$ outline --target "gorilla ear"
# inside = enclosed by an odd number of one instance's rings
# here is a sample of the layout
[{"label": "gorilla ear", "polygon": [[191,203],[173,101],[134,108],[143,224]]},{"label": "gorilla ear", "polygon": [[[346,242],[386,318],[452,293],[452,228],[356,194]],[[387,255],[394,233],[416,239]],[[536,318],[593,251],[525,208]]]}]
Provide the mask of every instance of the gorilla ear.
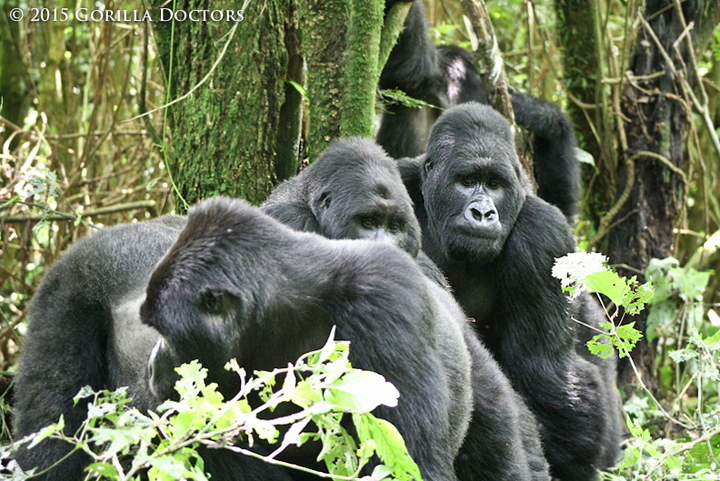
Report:
[{"label": "gorilla ear", "polygon": [[422,165],[422,170],[424,175],[426,175],[434,168],[435,164],[435,163],[431,158],[427,157],[426,157]]},{"label": "gorilla ear", "polygon": [[331,199],[330,193],[326,191],[320,195],[320,196],[317,201],[319,205],[319,207],[325,210],[325,209],[329,208]]},{"label": "gorilla ear", "polygon": [[321,217],[324,211],[330,207],[331,199],[331,195],[329,191],[322,191],[320,195],[310,201],[310,209],[317,223],[321,225]]}]

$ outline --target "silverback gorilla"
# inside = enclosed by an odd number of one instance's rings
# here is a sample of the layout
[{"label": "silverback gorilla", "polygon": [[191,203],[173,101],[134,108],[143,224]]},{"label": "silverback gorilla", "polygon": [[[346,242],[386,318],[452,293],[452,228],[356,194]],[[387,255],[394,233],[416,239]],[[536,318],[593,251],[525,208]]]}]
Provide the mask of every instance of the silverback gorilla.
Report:
[{"label": "silverback gorilla", "polygon": [[[75,431],[86,413],[86,404],[73,405],[72,398],[84,384],[96,389],[128,386],[136,407],[149,410],[173,393],[174,367],[196,358],[208,369],[208,377],[227,397],[237,391],[237,379],[222,368],[233,357],[249,372],[285,365],[305,352],[322,346],[334,324],[337,338],[350,340],[353,366],[382,373],[401,393],[397,408],[380,407],[374,412],[397,426],[426,481],[454,480],[453,460],[470,415],[469,372],[468,351],[441,352],[436,346],[463,345],[458,330],[441,331],[437,326],[451,324],[446,309],[429,293],[432,286],[410,257],[378,242],[328,240],[316,235],[295,232],[242,201],[216,197],[190,208],[187,220],[175,217],[105,229],[75,244],[48,273],[32,302],[27,338],[16,387],[16,434],[23,437],[64,416],[68,434]],[[289,481],[299,479],[294,473],[227,450],[202,450],[206,470],[216,479],[224,481]],[[17,452],[21,467],[48,467],[69,451],[61,442],[46,440],[35,448]],[[41,478],[56,481],[78,481],[88,460],[77,453]],[[453,366],[444,365],[444,357],[452,358]]]},{"label": "silverback gorilla", "polygon": [[[406,17],[404,29],[392,51],[380,78],[379,87],[383,89],[400,89],[408,95],[444,109],[470,101],[488,103],[487,94],[480,78],[474,69],[472,52],[454,46],[436,47],[430,38],[422,1],[416,0]],[[571,222],[576,210],[579,191],[579,166],[575,153],[576,141],[571,122],[556,105],[517,91],[512,90],[512,102],[516,122],[532,134],[533,163],[538,196],[559,208]],[[431,128],[442,110],[434,108],[413,108],[390,103],[383,114],[377,136],[378,143],[394,158],[413,157],[425,152]],[[396,1],[388,0],[385,7],[387,12]]]},{"label": "silverback gorilla", "polygon": [[[435,265],[419,249],[421,239],[419,225],[413,213],[412,203],[402,182],[396,162],[387,156],[383,149],[370,140],[358,138],[338,139],[316,160],[296,177],[278,186],[261,209],[294,229],[319,233],[329,238],[368,239],[392,244],[418,258],[422,270],[437,283],[435,293],[453,314],[455,322],[461,329],[472,359],[473,415],[466,437],[455,462],[456,474],[460,480],[548,480],[548,469],[540,444],[535,421],[522,400],[518,397],[487,350],[479,341],[456,302],[444,287],[446,281]],[[449,356],[455,350],[443,345]],[[455,329],[451,324],[442,329]]]},{"label": "silverback gorilla", "polygon": [[[595,469],[609,467],[618,456],[620,428],[618,401],[611,371],[604,378],[598,363],[589,362],[575,352],[575,325],[571,320],[571,304],[550,272],[555,259],[576,250],[567,222],[560,211],[532,194],[525,174],[516,156],[512,133],[506,120],[491,108],[477,103],[468,103],[450,109],[441,116],[433,128],[425,157],[400,160],[403,176],[410,191],[422,229],[424,250],[446,275],[457,298],[467,314],[475,319],[476,330],[516,389],[523,397],[538,419],[542,440],[553,477],[569,481],[591,480],[596,477]],[[583,305],[576,313],[589,316],[590,305]]]}]

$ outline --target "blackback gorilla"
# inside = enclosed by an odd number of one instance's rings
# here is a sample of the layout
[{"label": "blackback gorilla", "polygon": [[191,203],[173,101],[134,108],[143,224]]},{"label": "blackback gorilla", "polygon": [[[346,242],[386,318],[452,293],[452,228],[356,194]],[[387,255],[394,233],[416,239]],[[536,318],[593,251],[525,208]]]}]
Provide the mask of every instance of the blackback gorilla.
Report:
[{"label": "blackback gorilla", "polygon": [[571,304],[551,272],[555,259],[576,250],[569,226],[559,210],[530,193],[529,183],[515,152],[512,133],[506,120],[491,108],[474,102],[452,108],[442,115],[433,128],[425,156],[399,162],[423,230],[423,248],[445,274],[466,313],[476,320],[475,328],[516,389],[523,397],[537,417],[546,454],[553,476],[568,481],[592,480],[596,477],[595,469],[608,467],[615,461],[619,448],[620,423],[617,396],[612,376],[602,377],[597,365],[578,355],[575,349],[575,329],[570,317]]},{"label": "blackback gorilla", "polygon": [[[323,346],[332,325],[337,325],[336,339],[350,339],[353,365],[382,373],[402,393],[397,408],[379,408],[375,413],[397,425],[426,480],[455,480],[452,463],[470,417],[470,392],[458,387],[470,384],[468,352],[459,349],[453,353],[453,370],[444,365],[438,345],[459,345],[463,338],[438,339],[436,324],[449,314],[428,292],[432,286],[409,256],[399,256],[395,249],[373,242],[331,241],[315,235],[296,233],[242,201],[219,198],[192,207],[187,218],[173,217],[105,229],[75,244],[47,274],[31,304],[27,337],[16,386],[16,436],[23,437],[64,416],[67,434],[74,434],[87,412],[85,402],[73,407],[72,398],[85,384],[95,389],[128,386],[135,406],[145,411],[171,396],[176,365],[198,358],[209,371],[209,377],[227,397],[237,391],[238,379],[222,368],[234,356],[248,372],[285,365],[304,352]],[[295,473],[225,450],[201,450],[208,473],[223,481],[293,481],[301,478]],[[69,452],[68,444],[48,439],[35,448],[18,450],[17,458],[22,468],[47,468]],[[89,458],[78,452],[38,479],[58,481],[79,481]]]},{"label": "blackback gorilla", "polygon": [[[425,152],[430,131],[443,109],[470,101],[488,103],[487,94],[480,78],[474,69],[472,52],[453,46],[435,47],[430,39],[422,1],[418,0],[413,3],[405,22],[405,27],[384,68],[379,83],[380,89],[399,89],[412,97],[440,108],[412,108],[397,104],[387,105],[377,135],[377,141],[393,158],[414,157]],[[579,192],[579,166],[575,153],[576,140],[570,120],[553,104],[512,89],[512,101],[516,122],[532,133],[534,172],[539,197],[558,207],[571,222],[576,211]],[[397,1],[387,0],[386,12]]]},{"label": "blackback gorilla", "polygon": [[[472,359],[473,415],[468,432],[455,463],[459,480],[548,480],[548,469],[539,440],[535,421],[522,400],[518,398],[497,364],[476,336],[459,306],[446,289],[446,280],[435,264],[419,249],[421,239],[419,225],[413,213],[412,203],[402,182],[397,165],[376,143],[362,137],[335,140],[318,159],[296,177],[279,185],[262,207],[264,211],[296,230],[318,233],[333,239],[368,239],[389,243],[417,257],[423,272],[436,283],[434,293],[453,314],[455,325],[461,329]],[[456,347],[444,346],[448,353],[447,362],[451,363]],[[456,330],[454,325],[441,326],[443,330]]]}]

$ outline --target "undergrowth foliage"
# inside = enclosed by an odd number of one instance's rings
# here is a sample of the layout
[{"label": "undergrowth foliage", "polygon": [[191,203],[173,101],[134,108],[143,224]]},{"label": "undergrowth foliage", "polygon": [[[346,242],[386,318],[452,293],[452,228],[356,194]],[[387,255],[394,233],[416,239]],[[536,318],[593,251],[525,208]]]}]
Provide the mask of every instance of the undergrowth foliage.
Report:
[{"label": "undergrowth foliage", "polygon": [[597,294],[604,307],[608,321],[600,326],[602,330],[587,345],[596,356],[607,357],[614,354],[623,357],[627,356],[642,335],[631,322],[624,322],[623,317],[637,314],[648,305],[652,306],[646,335],[658,348],[657,360],[661,390],[666,397],[658,399],[647,387],[633,365],[644,395],[631,397],[625,404],[626,419],[630,438],[626,442],[623,459],[611,472],[603,473],[603,479],[617,481],[629,479],[658,480],[693,479],[720,480],[720,403],[717,396],[720,383],[720,327],[708,321],[715,311],[706,311],[701,298],[710,278],[710,272],[698,272],[691,268],[681,268],[676,259],[652,260],[645,273],[648,282],[640,285],[635,278],[623,278],[607,267],[604,255],[593,253],[574,253],[557,260],[552,274],[560,279],[564,290],[573,295],[586,291]]},{"label": "undergrowth foliage", "polygon": [[[257,372],[251,377],[233,360],[225,367],[237,373],[239,392],[231,399],[225,400],[214,383],[206,384],[207,371],[196,360],[177,369],[181,377],[175,387],[180,397],[179,401],[166,401],[154,412],[142,413],[132,407],[125,389],[95,392],[86,387],[77,394],[75,401],[91,398],[87,419],[73,436],[65,436],[63,420],[17,442],[32,448],[46,438],[62,439],[90,455],[93,461],[87,469],[86,479],[129,480],[174,481],[180,479],[207,481],[203,461],[196,450],[201,446],[216,449],[226,449],[242,455],[256,457],[272,463],[338,480],[358,479],[367,481],[394,480],[402,481],[421,480],[419,469],[408,454],[402,437],[392,424],[369,413],[380,405],[395,407],[400,393],[379,374],[352,368],[348,359],[350,342],[334,341],[334,328],[323,349],[303,355],[296,362],[269,372]],[[301,445],[311,440],[321,442],[322,448],[317,460],[325,463],[328,473],[322,473],[281,461],[276,457],[288,447]],[[17,480],[26,475],[10,458],[11,449],[3,447],[0,453]],[[264,457],[248,449],[260,441],[278,447],[270,454]],[[294,414],[272,417],[273,411],[283,402],[297,406]],[[360,472],[374,454],[383,462],[376,466],[371,475],[360,477]],[[346,415],[350,417],[357,434],[357,443],[341,423]],[[251,407],[247,396],[257,393],[263,404]]]}]

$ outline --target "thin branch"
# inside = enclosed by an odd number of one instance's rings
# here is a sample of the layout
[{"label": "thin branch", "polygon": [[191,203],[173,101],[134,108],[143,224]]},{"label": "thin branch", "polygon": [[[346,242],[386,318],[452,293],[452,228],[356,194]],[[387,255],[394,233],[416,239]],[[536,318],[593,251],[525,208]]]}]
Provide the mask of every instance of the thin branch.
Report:
[{"label": "thin branch", "polygon": [[[60,221],[76,220],[78,216],[82,218],[109,214],[138,209],[146,209],[154,214],[156,203],[154,200],[145,200],[114,205],[80,212],[76,215],[55,211],[49,211],[52,213],[46,214],[16,215],[4,217],[0,216],[0,222],[9,223],[16,223],[32,221],[38,222],[43,220]],[[38,204],[23,202],[21,203],[35,207],[44,208]]]}]

